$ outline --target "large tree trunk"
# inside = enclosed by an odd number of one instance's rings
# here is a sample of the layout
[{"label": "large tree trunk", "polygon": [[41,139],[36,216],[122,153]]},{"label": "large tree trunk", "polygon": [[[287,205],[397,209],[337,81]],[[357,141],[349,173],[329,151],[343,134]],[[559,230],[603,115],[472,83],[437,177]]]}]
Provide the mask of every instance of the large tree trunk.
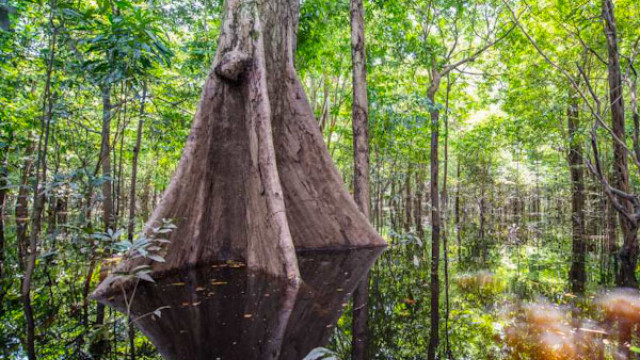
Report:
[{"label": "large tree trunk", "polygon": [[[297,0],[277,0],[259,3],[228,0],[225,5],[224,19],[215,61],[204,88],[199,107],[181,161],[170,185],[147,224],[147,228],[156,227],[165,219],[172,219],[177,226],[160,252],[166,262],[152,262],[148,259],[128,257],[118,266],[118,270],[129,272],[140,264],[151,264],[154,275],[186,266],[215,261],[245,261],[248,267],[277,276],[286,276],[295,284],[299,278],[295,249],[317,249],[384,246],[385,242],[373,229],[346,190],[330,158],[299,80],[295,72],[293,54],[298,13]],[[98,298],[118,288],[119,278],[114,276],[102,282],[95,294]]]},{"label": "large tree trunk", "polygon": [[[364,5],[362,0],[350,0],[350,12],[353,74],[353,98],[352,119],[354,154],[354,200],[362,213],[368,220],[370,215],[369,144],[368,101],[367,93],[364,15]],[[367,360],[368,330],[367,324],[368,316],[368,310],[369,278],[367,273],[354,292],[353,304],[352,343],[352,351],[351,355],[353,360]]]},{"label": "large tree trunk", "polygon": [[586,258],[585,235],[584,209],[585,205],[585,189],[583,171],[583,157],[579,139],[577,138],[579,118],[578,99],[575,94],[571,93],[567,113],[567,124],[569,140],[569,146],[568,163],[571,177],[572,191],[572,263],[569,276],[572,292],[579,294],[584,293],[586,280],[586,273],[585,262]]},{"label": "large tree trunk", "polygon": [[[613,0],[603,0],[603,7],[604,29],[607,40],[608,56],[608,68],[609,96],[612,120],[612,130],[615,137],[613,146],[614,150],[614,164],[613,185],[619,190],[630,193],[627,153],[624,145],[620,143],[626,140],[625,126],[624,102],[617,33]],[[637,235],[638,225],[631,222],[624,214],[620,213],[619,218],[623,236],[623,245],[619,253],[620,268],[616,276],[617,286],[638,287],[638,283],[635,274],[638,257],[638,240]],[[628,209],[629,214],[633,212],[632,205],[628,199],[619,199]]]}]

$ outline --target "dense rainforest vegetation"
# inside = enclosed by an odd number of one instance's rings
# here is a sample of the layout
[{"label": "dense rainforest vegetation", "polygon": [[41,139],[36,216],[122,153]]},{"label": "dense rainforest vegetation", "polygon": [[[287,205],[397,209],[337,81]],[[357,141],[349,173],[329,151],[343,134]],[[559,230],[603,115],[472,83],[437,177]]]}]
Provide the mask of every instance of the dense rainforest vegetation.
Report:
[{"label": "dense rainforest vegetation", "polygon": [[[336,325],[322,356],[344,359],[631,359],[640,355],[640,296],[637,292],[640,214],[640,115],[637,90],[640,48],[640,2],[634,0],[342,0],[273,0],[272,4],[294,4],[293,19],[284,19],[293,30],[295,67],[327,150],[357,205],[389,246],[370,270]],[[224,22],[233,3],[269,7],[269,1],[209,0],[0,0],[0,359],[161,359],[153,343],[134,326],[136,319],[99,304],[90,296],[122,254],[133,252],[155,263],[171,262],[171,254],[156,253],[166,240],[149,237],[148,231],[165,236],[182,229],[160,211],[161,226],[144,230],[177,170],[193,122],[206,107],[208,83],[214,73],[232,83],[238,79],[234,69],[213,70],[233,28]],[[260,190],[275,200],[266,202],[279,236],[296,215],[288,202],[286,216],[278,180]],[[242,147],[228,126],[211,133],[211,148]],[[179,212],[196,202],[195,191],[169,195]],[[264,48],[255,17],[244,39]],[[157,281],[145,268],[127,275],[144,282]],[[282,44],[266,43],[267,70],[278,59],[267,51]],[[257,141],[260,154],[273,153],[274,143]],[[298,268],[284,266],[288,278],[299,276]],[[250,97],[260,115],[263,97]],[[267,36],[279,12],[265,22]],[[257,120],[258,135],[271,132]],[[220,193],[231,203],[241,195]],[[276,155],[286,145],[275,138]],[[271,104],[274,114],[287,106]],[[258,176],[272,176],[263,166]],[[218,176],[202,169],[201,177]],[[225,161],[242,166],[241,158]]]}]

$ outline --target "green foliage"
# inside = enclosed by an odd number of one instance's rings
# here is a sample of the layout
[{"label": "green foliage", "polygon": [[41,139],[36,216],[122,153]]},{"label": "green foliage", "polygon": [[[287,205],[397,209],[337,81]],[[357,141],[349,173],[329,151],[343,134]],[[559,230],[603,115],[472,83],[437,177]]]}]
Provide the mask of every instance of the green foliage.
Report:
[{"label": "green foliage", "polygon": [[[572,302],[567,275],[571,259],[571,182],[568,165],[567,108],[573,85],[538,54],[525,34],[513,26],[508,4],[544,54],[577,79],[583,70],[608,117],[607,96],[606,40],[602,29],[600,1],[543,0],[535,2],[487,0],[365,0],[371,166],[372,222],[391,246],[371,271],[370,331],[372,359],[424,359],[429,338],[430,210],[428,183],[438,181],[446,201],[442,209],[448,243],[449,297],[448,333],[441,327],[441,344],[448,335],[454,358],[495,359],[508,357],[500,340],[508,323],[499,309],[511,303],[543,296],[562,305]],[[42,140],[42,122],[48,119],[50,136],[47,152],[48,173],[41,190],[46,200],[32,291],[38,357],[45,359],[87,358],[100,339],[109,341],[111,358],[124,358],[128,350],[128,318],[109,312],[103,325],[96,324],[96,306],[86,298],[99,280],[104,260],[126,253],[160,262],[165,260],[160,245],[175,226],[169,221],[154,229],[142,228],[172,177],[188,135],[202,86],[214,59],[223,0],[36,0],[0,0],[0,26],[6,11],[10,27],[0,29],[0,169],[7,196],[3,210],[4,234],[0,321],[0,358],[25,358],[25,320],[19,291],[25,260],[18,239],[20,190],[24,191],[30,212],[33,206],[34,169],[27,171]],[[332,158],[349,188],[353,177],[351,61],[349,1],[303,0],[295,63]],[[610,213],[599,184],[585,169],[587,193],[588,294],[612,285],[615,259],[604,239]],[[638,1],[615,1],[628,109],[633,56],[639,52]],[[134,235],[131,241],[125,230],[103,229],[101,186],[111,183],[114,196],[114,229],[127,229],[133,157],[139,119],[144,121],[139,160]],[[351,314],[349,307],[339,322],[329,349],[315,349],[309,359],[350,358]],[[107,88],[113,104],[111,124],[111,176],[102,176],[100,153],[102,125],[101,92]],[[578,128],[574,140],[588,156],[595,101],[580,98]],[[440,179],[429,177],[431,114],[440,114]],[[139,359],[158,359],[158,354],[146,338],[138,333],[134,340]],[[612,157],[610,135],[602,128],[596,133],[604,163],[609,167]],[[435,73],[468,59],[444,76],[432,102],[426,95]],[[148,267],[140,267],[120,276],[153,282]],[[633,132],[632,110],[627,110],[628,144]],[[632,171],[632,186],[638,190],[640,177]],[[445,318],[445,295],[441,295],[441,317]],[[483,45],[501,39],[477,56]],[[141,110],[144,86],[148,90]],[[584,78],[579,85],[588,92]],[[637,342],[629,350],[638,353]]]}]

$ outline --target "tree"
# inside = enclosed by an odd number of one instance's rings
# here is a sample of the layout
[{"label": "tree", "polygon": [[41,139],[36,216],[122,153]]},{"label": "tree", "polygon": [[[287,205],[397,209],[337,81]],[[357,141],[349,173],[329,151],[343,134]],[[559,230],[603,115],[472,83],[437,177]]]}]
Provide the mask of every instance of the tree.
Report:
[{"label": "tree", "polygon": [[568,161],[571,178],[572,192],[572,258],[572,262],[569,276],[572,292],[580,294],[584,293],[586,280],[586,252],[584,219],[585,197],[585,190],[583,170],[584,163],[581,146],[579,138],[579,97],[574,91],[570,91],[569,100],[567,111],[567,126],[569,141]]},{"label": "tree", "polygon": [[[297,38],[297,20],[299,9],[297,1],[281,0],[258,4],[234,0],[227,2],[216,57],[202,95],[189,138],[177,170],[159,205],[147,224],[147,238],[151,238],[153,228],[160,227],[164,218],[173,220],[177,228],[170,234],[168,243],[150,257],[137,257],[132,252],[118,267],[117,272],[132,273],[142,265],[148,264],[154,273],[161,273],[172,269],[214,261],[245,261],[249,268],[288,278],[293,287],[300,281],[295,251],[301,249],[348,248],[386,245],[384,240],[373,230],[344,187],[324,145],[316,123],[293,66],[293,51]],[[94,295],[99,298],[118,289],[123,279],[114,274],[101,283]]]},{"label": "tree", "polygon": [[[351,35],[351,49],[353,69],[353,94],[352,117],[354,160],[354,198],[358,207],[366,218],[370,219],[370,193],[369,170],[369,135],[368,112],[366,56],[365,42],[364,5],[362,0],[350,0]],[[353,323],[352,360],[368,359],[367,353],[368,341],[367,343],[368,297],[369,278],[367,273],[355,290],[353,296]]]},{"label": "tree", "polygon": [[[428,359],[432,360],[436,358],[436,352],[439,342],[439,295],[440,291],[439,268],[442,219],[439,188],[439,149],[440,109],[436,101],[436,95],[440,89],[442,81],[450,73],[470,62],[474,61],[487,50],[503,39],[513,30],[514,26],[504,26],[500,21],[492,20],[500,18],[500,11],[494,13],[495,10],[479,10],[481,19],[487,24],[486,28],[488,33],[484,35],[485,41],[479,46],[470,43],[468,49],[456,50],[461,37],[459,29],[462,4],[430,4],[422,12],[423,16],[422,27],[423,35],[426,41],[430,41],[429,46],[431,51],[427,55],[427,63],[430,80],[426,94],[428,101],[431,125],[430,160],[430,170],[431,180],[430,184],[432,233],[431,238],[431,333],[428,351]],[[447,44],[447,35],[451,35],[454,40],[452,45]],[[442,36],[438,43],[430,37],[438,35]],[[451,22],[443,21],[448,15],[452,18]],[[431,35],[434,27],[439,28],[435,35]],[[434,41],[437,45],[431,45]]]},{"label": "tree", "polygon": [[[614,153],[613,174],[612,185],[618,190],[628,194],[631,190],[629,180],[625,127],[625,117],[623,88],[617,30],[613,4],[613,0],[602,0],[602,16],[604,23],[604,32],[607,41],[608,65],[609,100],[611,108],[611,124]],[[623,237],[623,245],[619,252],[620,268],[615,280],[619,286],[638,287],[638,282],[635,276],[639,253],[638,234],[639,225],[638,220],[634,221],[623,213],[633,213],[633,203],[628,199],[620,198],[619,219]]]}]

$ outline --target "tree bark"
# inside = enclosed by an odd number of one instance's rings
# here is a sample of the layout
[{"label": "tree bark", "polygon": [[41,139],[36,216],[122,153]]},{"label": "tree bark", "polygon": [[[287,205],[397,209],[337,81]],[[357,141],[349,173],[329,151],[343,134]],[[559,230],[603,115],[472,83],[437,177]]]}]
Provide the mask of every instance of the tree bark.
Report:
[{"label": "tree bark", "polygon": [[416,228],[416,233],[421,242],[424,242],[425,238],[423,223],[422,218],[423,186],[424,167],[422,163],[418,164],[418,169],[415,173],[415,188],[416,186],[415,196],[416,198],[414,204],[414,221]]},{"label": "tree bark", "polygon": [[[622,142],[626,140],[625,127],[624,103],[619,50],[613,0],[603,0],[603,8],[604,30],[607,39],[609,96],[613,134]],[[638,288],[638,282],[635,275],[638,258],[638,225],[631,222],[624,214],[620,213],[619,219],[623,237],[623,245],[619,252],[620,267],[616,276],[616,285],[621,286]],[[614,171],[612,183],[617,189],[626,193],[630,193],[627,153],[624,145],[614,139],[613,145],[614,153]],[[620,202],[627,208],[629,213],[633,212],[632,205],[629,200],[620,198]]]},{"label": "tree bark", "polygon": [[[112,110],[111,97],[111,85],[105,84],[101,86],[102,112],[101,150],[99,160],[99,164],[102,168],[103,181],[101,190],[102,194],[103,224],[105,231],[113,230],[114,213],[113,190],[112,186],[111,147],[110,143],[111,131]],[[108,342],[102,339],[93,344],[90,348],[90,352],[96,359],[100,359],[106,351],[108,346]],[[92,257],[88,276],[85,282],[85,290],[84,294],[86,299],[93,274],[96,268],[96,259]],[[104,304],[98,303],[96,307],[96,315],[95,322],[98,326],[104,324],[105,310]]]},{"label": "tree bark", "polygon": [[[368,220],[370,215],[370,188],[369,169],[370,165],[369,150],[369,136],[366,57],[365,42],[364,5],[362,0],[350,0],[351,41],[353,94],[352,121],[354,156],[354,200],[362,213]],[[368,272],[355,290],[353,296],[352,350],[351,355],[352,360],[367,360],[368,336],[368,311],[369,279]]]},{"label": "tree bark", "polygon": [[[33,160],[30,156],[26,161],[23,168],[15,208],[16,230],[16,235],[19,255],[18,260],[20,270],[24,273],[25,267],[25,259],[27,258],[28,236],[29,212],[29,181],[31,174],[33,164]],[[33,153],[33,146],[30,145],[27,149],[27,153]]]},{"label": "tree bark", "polygon": [[412,169],[412,165],[413,164],[409,163],[406,174],[405,179],[404,189],[405,193],[404,212],[404,227],[405,233],[409,234],[411,232],[412,220],[412,215],[413,211],[412,207],[413,203],[413,197],[411,185]]},{"label": "tree bark", "polygon": [[[298,13],[295,0],[278,0],[258,3],[230,0],[225,3],[224,19],[215,60],[204,88],[198,110],[177,171],[157,208],[147,223],[147,229],[159,226],[163,219],[172,219],[177,227],[168,237],[170,242],[159,252],[166,262],[153,262],[149,259],[127,257],[118,266],[118,271],[130,272],[138,265],[149,264],[156,275],[179,268],[215,261],[246,261],[247,267],[277,276],[285,276],[294,284],[299,279],[295,250],[384,246],[385,242],[373,229],[347,192],[329,155],[294,67],[293,53]],[[97,289],[93,296],[102,299],[104,295],[119,290],[120,278],[110,275]]]},{"label": "tree bark", "polygon": [[145,113],[145,105],[147,93],[147,85],[145,80],[143,85],[139,116],[136,138],[136,144],[133,150],[132,172],[131,179],[129,205],[128,240],[132,241],[134,236],[135,224],[135,217],[136,199],[138,164],[140,149],[141,145],[143,128]]},{"label": "tree bark", "polygon": [[[4,221],[6,210],[6,199],[7,173],[4,161],[2,158],[0,165],[0,303],[3,304],[3,300],[6,293],[5,286],[4,270],[5,264],[5,236]],[[0,316],[3,312],[3,306],[0,305]]]},{"label": "tree bark", "polygon": [[101,148],[99,161],[102,168],[102,175],[104,178],[102,185],[102,194],[103,222],[105,230],[110,230],[113,219],[113,203],[112,190],[111,167],[111,157],[110,134],[111,120],[112,116],[111,111],[111,88],[108,84],[101,87],[102,107],[102,120],[101,143]]},{"label": "tree bark", "polygon": [[567,111],[567,125],[569,140],[569,144],[568,163],[570,172],[572,188],[572,263],[569,276],[572,292],[579,294],[583,294],[585,289],[586,277],[586,257],[585,234],[584,209],[585,205],[585,190],[583,168],[583,155],[578,137],[579,112],[577,95],[572,92],[569,99],[569,103]]},{"label": "tree bark", "polygon": [[462,251],[461,216],[461,185],[462,181],[461,176],[461,160],[458,156],[456,175],[456,179],[457,183],[456,186],[456,191],[454,209],[455,214],[454,219],[456,232],[456,236],[458,245],[457,253],[458,263],[458,267],[460,268],[462,261],[461,251]]},{"label": "tree bark", "polygon": [[47,175],[47,155],[49,143],[50,125],[53,112],[53,98],[51,92],[51,85],[55,55],[55,50],[57,30],[53,25],[51,17],[49,22],[53,32],[50,38],[49,46],[50,52],[47,67],[39,137],[36,155],[35,178],[33,189],[33,208],[30,219],[31,231],[28,237],[28,250],[25,248],[26,262],[24,266],[24,272],[21,283],[21,296],[27,329],[27,341],[26,348],[29,360],[37,359],[35,347],[35,323],[31,295],[31,285],[36,264],[38,245],[42,222],[42,216],[45,204],[45,186]]},{"label": "tree bark", "polygon": [[449,218],[448,197],[448,189],[447,191],[448,175],[449,145],[449,100],[451,88],[451,85],[449,73],[447,73],[447,80],[445,100],[444,117],[444,143],[443,182],[441,194],[442,206],[445,211],[445,224]]},{"label": "tree bark", "polygon": [[430,102],[431,125],[430,164],[431,171],[430,194],[431,198],[432,236],[431,285],[431,317],[430,340],[428,350],[428,360],[436,360],[436,352],[439,342],[439,272],[441,219],[438,188],[439,176],[439,159],[438,155],[439,137],[439,111],[435,105],[435,95],[440,85],[441,76],[435,69],[432,73],[432,82],[428,90],[427,96]]}]

